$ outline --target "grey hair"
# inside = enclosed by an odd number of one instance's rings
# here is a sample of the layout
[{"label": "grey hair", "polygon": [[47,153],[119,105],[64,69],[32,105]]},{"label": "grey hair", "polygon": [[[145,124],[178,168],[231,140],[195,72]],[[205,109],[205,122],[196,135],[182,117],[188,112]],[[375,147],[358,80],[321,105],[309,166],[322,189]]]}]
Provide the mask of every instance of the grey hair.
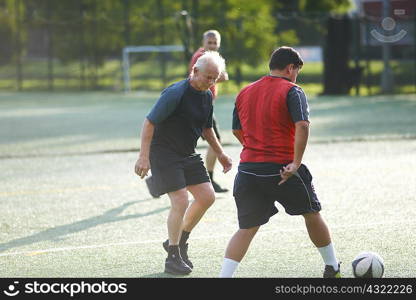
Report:
[{"label": "grey hair", "polygon": [[218,69],[220,73],[220,74],[225,71],[225,67],[226,67],[224,58],[217,52],[215,51],[207,51],[201,56],[200,56],[194,65],[194,68],[196,68],[199,70],[204,70],[207,65],[211,64],[215,65]]},{"label": "grey hair", "polygon": [[214,37],[218,40],[217,41],[219,45],[221,41],[221,36],[219,32],[216,30],[208,30],[203,33],[203,40],[207,39],[209,37]]}]

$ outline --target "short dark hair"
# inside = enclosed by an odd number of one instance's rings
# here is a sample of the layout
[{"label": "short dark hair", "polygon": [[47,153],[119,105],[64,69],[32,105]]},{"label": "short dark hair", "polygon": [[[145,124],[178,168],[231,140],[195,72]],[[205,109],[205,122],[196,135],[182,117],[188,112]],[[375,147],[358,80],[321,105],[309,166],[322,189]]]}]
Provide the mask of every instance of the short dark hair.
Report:
[{"label": "short dark hair", "polygon": [[280,69],[278,70],[283,70],[286,66],[290,64],[294,64],[294,66],[298,68],[303,66],[303,61],[299,53],[294,49],[290,47],[284,46],[283,46],[274,50],[270,58],[269,65],[269,69],[271,70]]}]

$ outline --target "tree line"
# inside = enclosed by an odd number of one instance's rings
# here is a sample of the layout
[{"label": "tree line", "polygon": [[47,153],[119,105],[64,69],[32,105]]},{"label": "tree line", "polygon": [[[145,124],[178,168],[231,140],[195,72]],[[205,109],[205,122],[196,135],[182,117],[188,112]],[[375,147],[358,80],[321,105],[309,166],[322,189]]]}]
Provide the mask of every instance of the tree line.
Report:
[{"label": "tree line", "polygon": [[64,62],[69,62],[82,59],[96,67],[101,66],[107,57],[119,57],[123,47],[130,45],[156,45],[183,44],[185,49],[184,62],[188,61],[193,51],[200,47],[202,34],[207,29],[218,29],[222,36],[221,54],[226,57],[228,66],[233,69],[238,82],[242,63],[254,66],[267,60],[273,48],[286,43],[299,43],[299,32],[279,27],[278,13],[325,13],[333,11],[346,11],[350,4],[349,0],[226,0],[219,1],[199,0],[182,0],[178,1],[160,0],[0,0],[0,64],[17,62],[29,51],[36,51]]}]

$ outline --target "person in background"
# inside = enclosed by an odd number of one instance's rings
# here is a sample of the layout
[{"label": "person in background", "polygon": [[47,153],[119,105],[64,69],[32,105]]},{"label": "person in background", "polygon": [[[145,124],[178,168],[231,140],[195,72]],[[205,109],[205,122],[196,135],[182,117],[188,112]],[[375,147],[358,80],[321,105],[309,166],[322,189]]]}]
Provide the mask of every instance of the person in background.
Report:
[{"label": "person in background", "polygon": [[[191,73],[193,66],[199,57],[203,55],[207,51],[218,51],[220,47],[221,43],[221,38],[220,33],[216,30],[209,30],[203,33],[202,45],[193,55],[190,61],[188,70],[190,74]],[[208,149],[206,154],[205,163],[209,175],[215,192],[220,193],[228,192],[228,189],[220,186],[214,179],[214,170],[217,158],[214,151],[210,145],[208,145]],[[221,139],[219,132],[219,127],[214,114],[213,119],[213,128],[219,142]],[[228,80],[228,74],[225,70],[221,72],[220,76],[216,82],[219,83]],[[213,95],[213,101],[215,101],[217,97],[218,93],[218,88],[216,84],[213,84],[210,89]]]}]

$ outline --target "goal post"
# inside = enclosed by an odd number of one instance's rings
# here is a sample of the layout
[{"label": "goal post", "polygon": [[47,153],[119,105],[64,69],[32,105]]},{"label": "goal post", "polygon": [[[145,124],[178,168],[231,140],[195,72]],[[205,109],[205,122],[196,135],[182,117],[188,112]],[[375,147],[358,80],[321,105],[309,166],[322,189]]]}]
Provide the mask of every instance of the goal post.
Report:
[{"label": "goal post", "polygon": [[141,46],[127,46],[123,48],[122,55],[123,80],[124,84],[124,92],[131,92],[130,77],[130,62],[129,57],[130,53],[161,52],[183,52],[185,48],[181,45],[164,45],[160,46],[148,45]]}]

